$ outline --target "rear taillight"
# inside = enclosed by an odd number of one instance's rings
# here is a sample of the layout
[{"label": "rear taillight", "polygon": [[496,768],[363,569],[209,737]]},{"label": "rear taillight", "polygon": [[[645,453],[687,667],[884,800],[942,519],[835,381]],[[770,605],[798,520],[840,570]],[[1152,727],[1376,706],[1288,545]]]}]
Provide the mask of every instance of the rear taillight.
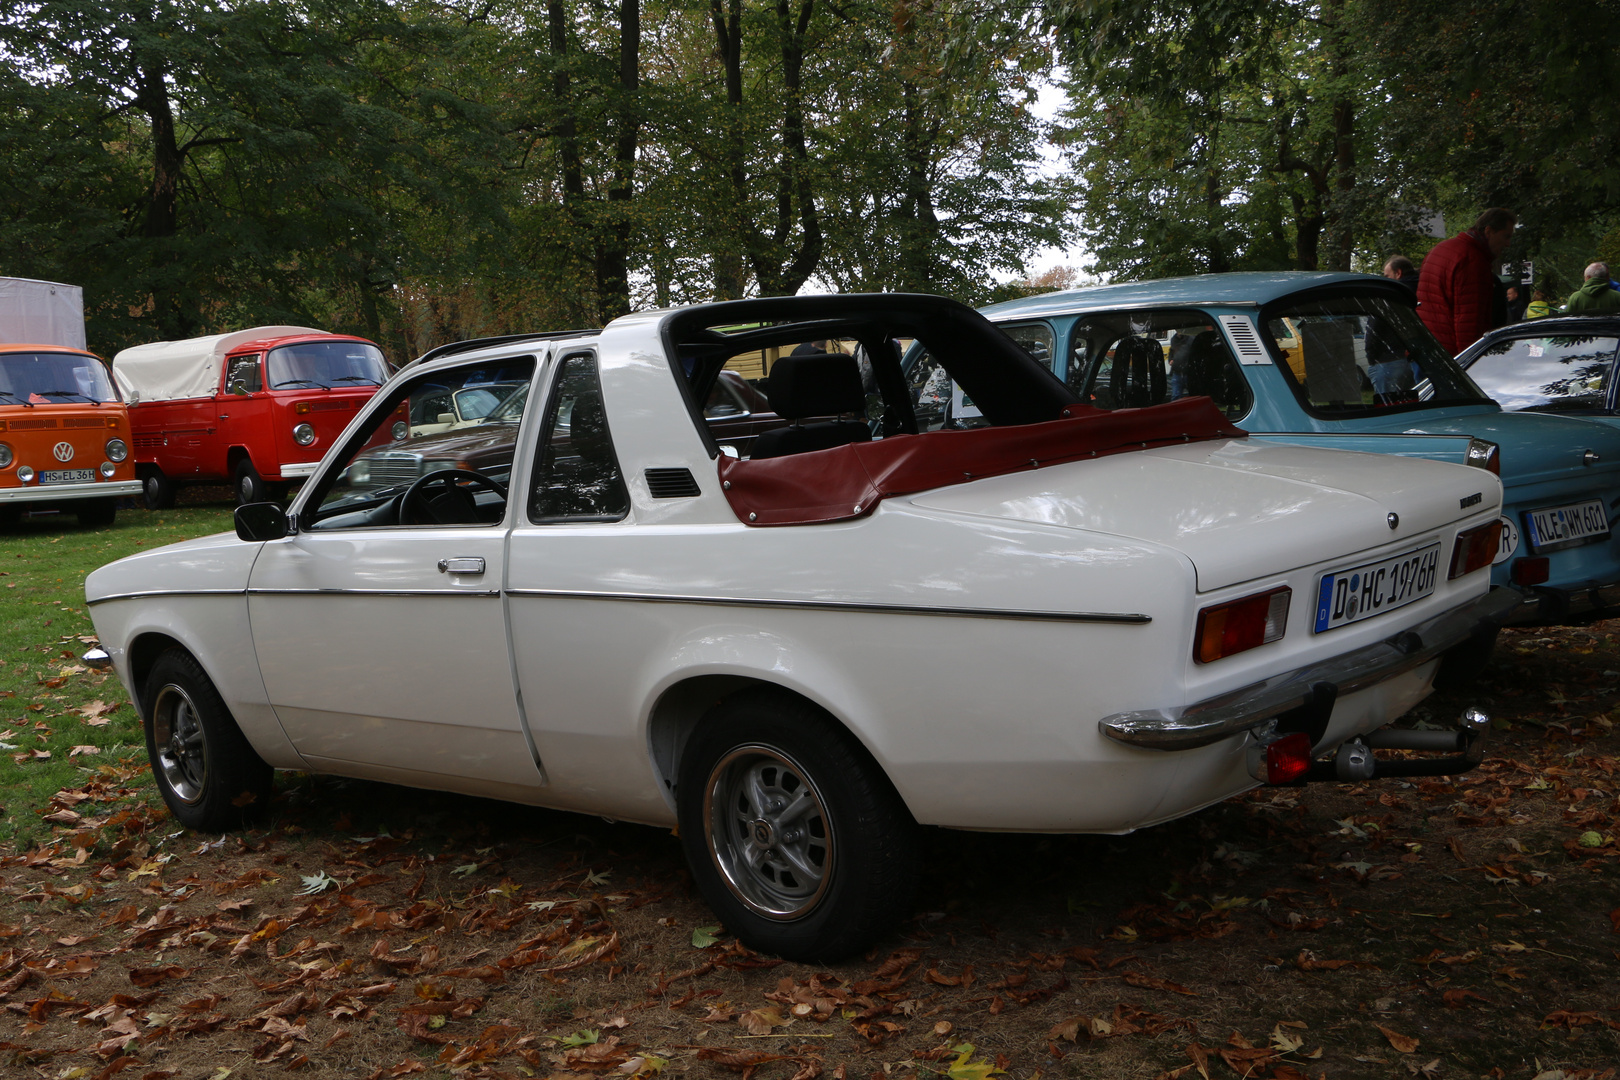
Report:
[{"label": "rear taillight", "polygon": [[1496,519],[1485,524],[1459,533],[1454,546],[1449,575],[1449,579],[1455,579],[1491,564],[1499,550],[1501,539],[1501,519]]},{"label": "rear taillight", "polygon": [[1514,560],[1511,571],[1511,577],[1514,584],[1522,586],[1531,586],[1544,583],[1550,578],[1550,560],[1546,557],[1528,557]]},{"label": "rear taillight", "polygon": [[1199,614],[1195,644],[1195,659],[1201,663],[1208,663],[1280,639],[1285,633],[1291,590],[1283,587],[1202,610]]},{"label": "rear taillight", "polygon": [[1468,465],[1485,469],[1495,475],[1501,476],[1500,452],[1499,446],[1492,442],[1471,437],[1465,460]]},{"label": "rear taillight", "polygon": [[1259,780],[1270,785],[1289,784],[1305,775],[1311,766],[1311,741],[1307,733],[1297,732],[1282,737],[1266,746],[1263,762],[1260,767]]}]

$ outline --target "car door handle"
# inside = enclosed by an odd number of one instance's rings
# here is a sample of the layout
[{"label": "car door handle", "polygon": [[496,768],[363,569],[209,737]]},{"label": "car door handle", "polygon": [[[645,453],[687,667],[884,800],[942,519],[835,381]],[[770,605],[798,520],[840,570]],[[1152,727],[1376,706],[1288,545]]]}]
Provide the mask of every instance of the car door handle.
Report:
[{"label": "car door handle", "polygon": [[485,570],[485,560],[481,557],[452,557],[439,560],[437,565],[439,572],[451,574],[483,574]]}]

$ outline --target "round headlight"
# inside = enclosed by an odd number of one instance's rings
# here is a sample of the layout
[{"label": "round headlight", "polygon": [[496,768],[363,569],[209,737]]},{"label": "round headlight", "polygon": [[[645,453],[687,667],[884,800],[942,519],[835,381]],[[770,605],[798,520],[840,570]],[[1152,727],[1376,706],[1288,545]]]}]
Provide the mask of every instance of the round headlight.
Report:
[{"label": "round headlight", "polygon": [[301,423],[293,428],[293,437],[296,443],[301,446],[309,446],[315,441],[316,435],[314,428],[309,423]]},{"label": "round headlight", "polygon": [[7,468],[14,462],[14,453],[12,448],[8,445],[4,443],[0,443],[0,469]]},{"label": "round headlight", "polygon": [[117,467],[112,461],[104,461],[99,467],[100,474],[105,478],[110,478],[114,476]]},{"label": "round headlight", "polygon": [[107,458],[114,463],[120,463],[124,461],[128,454],[127,444],[119,438],[114,438],[107,441],[105,448]]},{"label": "round headlight", "polygon": [[362,459],[352,463],[348,470],[350,483],[358,485],[362,485],[370,483],[370,463]]},{"label": "round headlight", "polygon": [[391,430],[392,436],[395,441],[401,441],[407,438],[409,433],[409,425],[404,421],[396,421],[392,426]]},{"label": "round headlight", "polygon": [[16,474],[20,482],[25,484],[31,482],[34,478],[35,472],[32,467],[26,465],[22,465],[17,468]]}]

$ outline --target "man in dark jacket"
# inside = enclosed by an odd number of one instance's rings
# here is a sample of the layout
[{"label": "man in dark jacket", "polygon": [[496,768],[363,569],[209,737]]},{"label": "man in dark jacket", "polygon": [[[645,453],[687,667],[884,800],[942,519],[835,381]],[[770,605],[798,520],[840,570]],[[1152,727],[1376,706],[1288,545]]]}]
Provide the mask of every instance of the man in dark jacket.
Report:
[{"label": "man in dark jacket", "polygon": [[1383,267],[1383,276],[1389,279],[1397,281],[1416,293],[1418,287],[1419,277],[1417,269],[1409,258],[1399,255],[1394,255],[1387,260]]},{"label": "man in dark jacket", "polygon": [[1418,287],[1419,317],[1451,355],[1457,355],[1487,331],[1500,324],[1494,316],[1495,294],[1499,281],[1491,266],[1506,248],[1516,225],[1516,215],[1510,210],[1495,207],[1484,212],[1472,228],[1436,246],[1426,257]]},{"label": "man in dark jacket", "polygon": [[1569,297],[1566,310],[1568,314],[1595,314],[1620,310],[1620,293],[1612,287],[1609,268],[1605,262],[1593,262],[1585,269],[1583,286]]}]

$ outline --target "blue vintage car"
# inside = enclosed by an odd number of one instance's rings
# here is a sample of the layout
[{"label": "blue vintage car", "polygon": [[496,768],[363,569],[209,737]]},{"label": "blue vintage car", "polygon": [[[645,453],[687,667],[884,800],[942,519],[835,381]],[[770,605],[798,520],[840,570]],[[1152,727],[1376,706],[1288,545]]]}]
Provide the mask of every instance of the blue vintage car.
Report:
[{"label": "blue vintage car", "polygon": [[[1527,598],[1509,622],[1562,624],[1620,610],[1620,546],[1609,525],[1620,510],[1620,429],[1544,412],[1506,412],[1465,374],[1417,319],[1413,294],[1397,282],[1356,273],[1227,273],[1047,293],[986,308],[983,312],[1090,403],[1104,409],[1140,407],[1194,395],[1209,395],[1237,425],[1269,440],[1468,462],[1499,471],[1505,487],[1503,545],[1493,570],[1493,582],[1523,589]],[[917,417],[924,427],[973,426],[977,410],[924,353],[907,358]]]}]

